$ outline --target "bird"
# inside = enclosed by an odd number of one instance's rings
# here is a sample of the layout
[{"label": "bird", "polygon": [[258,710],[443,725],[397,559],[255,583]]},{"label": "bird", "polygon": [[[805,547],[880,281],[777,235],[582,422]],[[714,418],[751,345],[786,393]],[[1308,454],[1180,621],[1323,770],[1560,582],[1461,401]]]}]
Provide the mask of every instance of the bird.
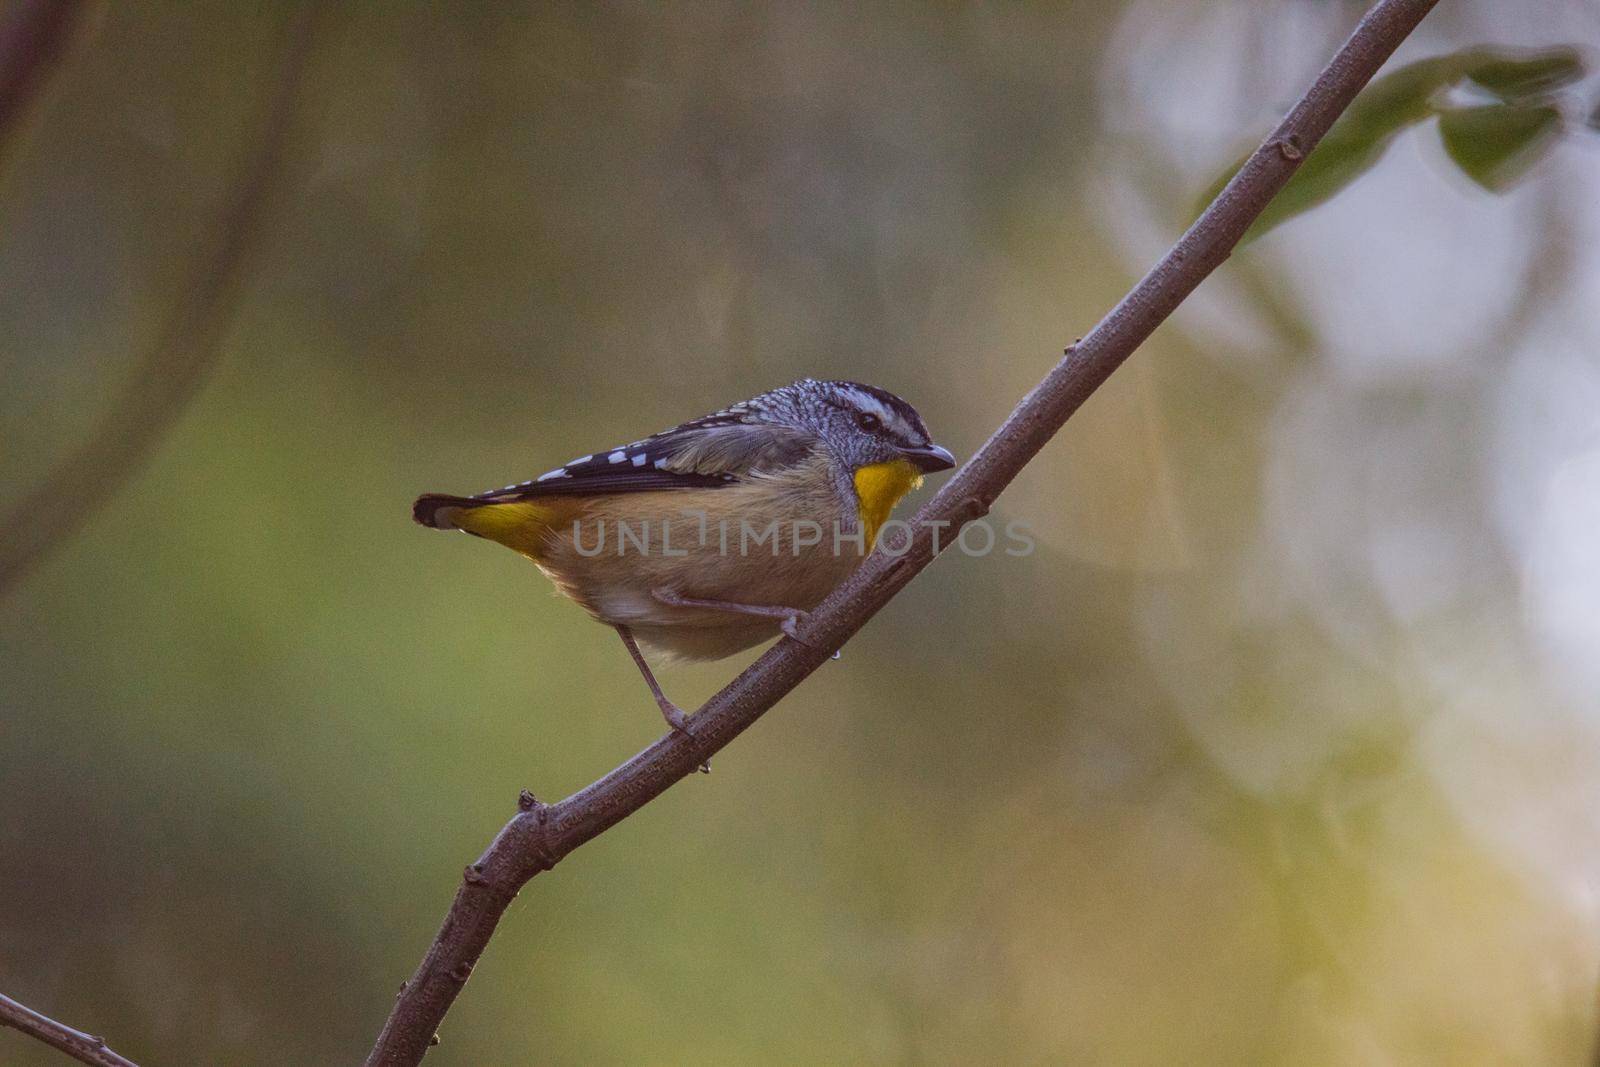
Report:
[{"label": "bird", "polygon": [[934,442],[921,416],[909,403],[887,390],[855,381],[803,379],[629,443],[579,457],[532,479],[469,497],[427,492],[416,499],[412,518],[424,527],[465,532],[504,545],[532,561],[562,594],[619,635],[668,726],[685,732],[686,713],[666,697],[643,651],[661,663],[720,659],[780,635],[797,640],[797,627],[868,554],[896,504],[930,473],[954,467],[953,453]]}]

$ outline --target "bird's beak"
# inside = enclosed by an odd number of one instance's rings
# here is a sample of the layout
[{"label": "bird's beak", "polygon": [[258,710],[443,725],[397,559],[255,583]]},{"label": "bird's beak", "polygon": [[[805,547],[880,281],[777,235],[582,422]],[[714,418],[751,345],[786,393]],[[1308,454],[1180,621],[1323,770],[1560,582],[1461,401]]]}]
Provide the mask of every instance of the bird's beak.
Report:
[{"label": "bird's beak", "polygon": [[902,456],[923,472],[935,472],[949,469],[957,465],[954,456],[946,449],[937,445],[930,445],[926,447],[905,448],[901,449]]}]

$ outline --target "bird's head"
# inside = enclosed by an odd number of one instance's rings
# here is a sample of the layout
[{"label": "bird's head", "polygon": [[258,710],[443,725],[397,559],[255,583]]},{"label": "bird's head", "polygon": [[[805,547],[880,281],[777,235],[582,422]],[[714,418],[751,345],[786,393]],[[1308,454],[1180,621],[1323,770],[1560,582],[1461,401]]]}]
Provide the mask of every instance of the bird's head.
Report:
[{"label": "bird's head", "polygon": [[882,388],[851,381],[805,379],[763,395],[750,402],[762,419],[814,434],[839,464],[850,471],[903,459],[924,473],[948,469],[956,464],[951,452],[934,443],[919,413],[906,401]]}]

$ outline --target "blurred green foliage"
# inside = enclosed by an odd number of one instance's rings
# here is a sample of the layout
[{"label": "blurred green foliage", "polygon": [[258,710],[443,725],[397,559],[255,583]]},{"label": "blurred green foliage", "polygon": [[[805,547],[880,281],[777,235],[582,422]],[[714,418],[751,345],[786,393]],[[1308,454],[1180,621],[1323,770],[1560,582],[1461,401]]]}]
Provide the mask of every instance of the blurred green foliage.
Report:
[{"label": "blurred green foliage", "polygon": [[[1439,133],[1449,158],[1472,180],[1490,192],[1503,192],[1539,161],[1565,126],[1582,130],[1582,123],[1566,123],[1563,111],[1552,102],[1552,94],[1585,77],[1585,65],[1576,48],[1561,47],[1530,52],[1479,46],[1418,61],[1375,79],[1316,146],[1282,192],[1247,231],[1244,243],[1329,200],[1367,171],[1381,158],[1399,132],[1433,117],[1439,118]],[[1464,107],[1448,101],[1446,91],[1465,80],[1500,98],[1496,103]],[[1210,185],[1197,202],[1196,213],[1206,208],[1243,164],[1243,158]]]},{"label": "blurred green foliage", "polygon": [[1562,121],[1561,110],[1549,105],[1500,104],[1449,109],[1439,115],[1439,133],[1448,155],[1466,175],[1489,191],[1502,192],[1528,171],[1559,133]]}]

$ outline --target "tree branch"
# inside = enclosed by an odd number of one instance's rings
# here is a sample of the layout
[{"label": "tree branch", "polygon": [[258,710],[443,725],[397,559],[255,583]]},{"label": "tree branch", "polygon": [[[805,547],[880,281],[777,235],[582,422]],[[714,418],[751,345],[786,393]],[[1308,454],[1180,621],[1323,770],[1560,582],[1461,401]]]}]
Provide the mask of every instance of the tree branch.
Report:
[{"label": "tree branch", "polygon": [[111,1050],[102,1039],[64,1025],[4,995],[0,995],[0,1026],[9,1026],[42,1042],[85,1064],[95,1067],[139,1067],[135,1063]]},{"label": "tree branch", "polygon": [[593,784],[552,806],[524,792],[518,812],[466,872],[445,920],[412,978],[405,983],[366,1063],[370,1067],[419,1064],[510,902],[527,881],[646,804],[728,744],[824,662],[935,557],[936,523],[948,522],[938,547],[948,547],[962,525],[987,513],[992,502],[1086,399],[1231,252],[1234,246],[1339,116],[1437,0],[1382,0],[1371,9],[1309,90],[1171,250],[1088,335],[1075,344],[982,447],[914,517],[913,534],[897,555],[878,549],[801,627],[800,640],[782,639],[690,718],[688,736],[671,732]]},{"label": "tree branch", "polygon": [[8,145],[15,129],[21,121],[32,98],[71,38],[74,24],[82,6],[75,0],[26,0],[15,6],[0,28],[0,153]]},{"label": "tree branch", "polygon": [[202,385],[217,357],[253,255],[265,230],[264,210],[282,176],[283,160],[311,40],[313,22],[323,5],[316,0],[307,0],[291,13],[276,67],[256,124],[259,136],[241,167],[227,211],[219,220],[193,275],[178,291],[174,305],[149,349],[142,355],[123,396],[92,437],[52,471],[45,481],[0,515],[0,596],[4,596],[33,565],[77,530],[113,495],[117,487],[137,473]]}]

